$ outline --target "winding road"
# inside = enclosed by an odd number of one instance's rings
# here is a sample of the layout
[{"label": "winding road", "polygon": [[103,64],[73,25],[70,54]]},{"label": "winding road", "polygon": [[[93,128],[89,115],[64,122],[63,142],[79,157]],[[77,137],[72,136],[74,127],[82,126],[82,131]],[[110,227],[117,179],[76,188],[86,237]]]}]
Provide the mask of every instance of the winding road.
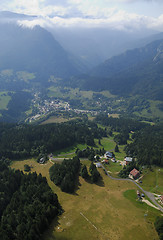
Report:
[{"label": "winding road", "polygon": [[[150,192],[144,190],[138,183],[131,179],[117,178],[115,178],[111,176],[103,165],[102,163],[101,166],[104,170],[107,176],[113,180],[120,181],[129,181],[133,183],[147,196],[158,209],[162,212],[163,212],[163,208],[157,203],[155,199],[154,194],[153,194]],[[51,156],[51,158],[49,155],[49,161],[54,164],[53,160],[54,161],[58,161],[59,162],[64,160],[65,159],[69,159],[67,158],[55,158]]]},{"label": "winding road", "polygon": [[156,202],[154,195],[150,192],[145,191],[138,183],[131,179],[115,178],[111,176],[102,164],[101,163],[101,167],[105,170],[107,176],[111,178],[112,180],[123,181],[129,181],[133,183],[147,196],[152,202],[155,206],[157,206],[160,211],[163,212],[163,208]]}]

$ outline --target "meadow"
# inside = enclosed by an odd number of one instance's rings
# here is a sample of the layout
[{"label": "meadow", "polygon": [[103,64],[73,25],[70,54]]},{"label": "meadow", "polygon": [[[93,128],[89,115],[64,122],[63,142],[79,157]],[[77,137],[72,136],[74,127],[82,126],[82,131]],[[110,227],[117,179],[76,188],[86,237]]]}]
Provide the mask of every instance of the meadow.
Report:
[{"label": "meadow", "polygon": [[144,169],[143,172],[144,177],[142,179],[142,184],[141,184],[143,188],[147,191],[148,191],[158,194],[162,194],[163,190],[163,168],[157,167],[152,167],[150,171],[150,169]]},{"label": "meadow", "polygon": [[8,95],[8,92],[0,92],[0,110],[4,110],[7,109],[7,106],[10,100],[11,100],[11,96]]},{"label": "meadow", "polygon": [[[139,237],[140,240],[148,239],[149,240],[157,240],[158,238],[157,234],[154,228],[153,222],[155,217],[160,214],[158,211],[148,206],[148,214],[145,218],[144,216],[147,210],[147,205],[137,202],[136,195],[136,187],[133,183],[129,182],[118,181],[112,180],[105,175],[102,169],[99,170],[103,179],[102,184],[92,184],[79,177],[79,183],[78,188],[74,194],[70,194],[64,193],[49,180],[49,169],[53,163],[48,162],[43,165],[38,164],[34,159],[29,160],[13,162],[12,168],[23,170],[24,168],[24,164],[32,165],[32,171],[39,173],[46,177],[49,184],[53,191],[57,194],[64,211],[64,213],[50,225],[48,231],[43,236],[43,240],[52,240],[56,239],[63,240],[77,240],[88,239],[92,240],[94,239],[103,240],[108,239],[117,240],[119,239],[124,240],[129,239],[135,240]],[[90,162],[85,160],[86,165],[89,166]]]}]

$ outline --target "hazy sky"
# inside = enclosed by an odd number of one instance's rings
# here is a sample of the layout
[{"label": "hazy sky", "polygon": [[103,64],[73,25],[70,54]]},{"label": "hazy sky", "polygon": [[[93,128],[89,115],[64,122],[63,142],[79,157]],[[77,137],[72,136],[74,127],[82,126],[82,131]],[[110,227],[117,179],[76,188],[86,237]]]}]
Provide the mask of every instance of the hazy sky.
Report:
[{"label": "hazy sky", "polygon": [[133,29],[144,28],[153,29],[163,31],[163,0],[1,0],[0,5],[0,11],[13,11],[19,13],[34,15],[38,15],[39,18],[29,21],[28,20],[22,22],[27,25],[32,26],[36,24],[44,25],[69,26],[84,26],[93,27],[97,26],[115,28],[130,31]]}]

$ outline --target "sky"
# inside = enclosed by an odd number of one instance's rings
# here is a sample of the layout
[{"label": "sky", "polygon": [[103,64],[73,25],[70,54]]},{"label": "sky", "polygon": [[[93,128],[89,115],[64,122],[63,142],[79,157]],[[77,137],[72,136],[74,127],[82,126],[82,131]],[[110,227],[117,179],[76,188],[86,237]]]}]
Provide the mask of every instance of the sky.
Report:
[{"label": "sky", "polygon": [[44,27],[48,26],[67,27],[105,27],[114,29],[118,29],[126,31],[134,31],[134,29],[150,29],[158,31],[163,31],[163,0],[11,0],[1,0],[0,5],[0,11],[9,11],[31,15],[37,15],[38,17],[33,19],[27,20],[19,21],[19,24],[26,25],[32,27],[39,24]]}]

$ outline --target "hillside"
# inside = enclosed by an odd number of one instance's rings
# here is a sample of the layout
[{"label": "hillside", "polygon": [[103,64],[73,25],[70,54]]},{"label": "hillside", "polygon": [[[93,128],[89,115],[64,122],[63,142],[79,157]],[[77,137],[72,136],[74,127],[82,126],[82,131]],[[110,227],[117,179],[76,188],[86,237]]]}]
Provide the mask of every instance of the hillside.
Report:
[{"label": "hillside", "polygon": [[1,35],[0,42],[0,70],[8,69],[12,69],[15,71],[25,71],[32,72],[36,74],[39,82],[41,81],[43,82],[47,81],[51,74],[57,77],[66,77],[80,72],[75,62],[74,57],[67,53],[54,38],[51,33],[42,28],[38,26],[31,29],[21,27],[13,23],[2,23],[0,26],[0,31]]},{"label": "hillside", "polygon": [[151,99],[159,100],[163,100],[162,94],[163,86],[162,78],[163,70],[162,65],[163,67],[162,49],[163,51],[163,40],[157,40],[145,46],[145,47],[127,51],[121,55],[111,58],[92,70],[90,73],[91,77],[87,79],[86,85],[84,81],[83,82],[84,88],[96,90],[101,89],[106,89],[110,90],[112,94],[116,94],[122,96],[133,95],[138,94],[143,95]]}]

